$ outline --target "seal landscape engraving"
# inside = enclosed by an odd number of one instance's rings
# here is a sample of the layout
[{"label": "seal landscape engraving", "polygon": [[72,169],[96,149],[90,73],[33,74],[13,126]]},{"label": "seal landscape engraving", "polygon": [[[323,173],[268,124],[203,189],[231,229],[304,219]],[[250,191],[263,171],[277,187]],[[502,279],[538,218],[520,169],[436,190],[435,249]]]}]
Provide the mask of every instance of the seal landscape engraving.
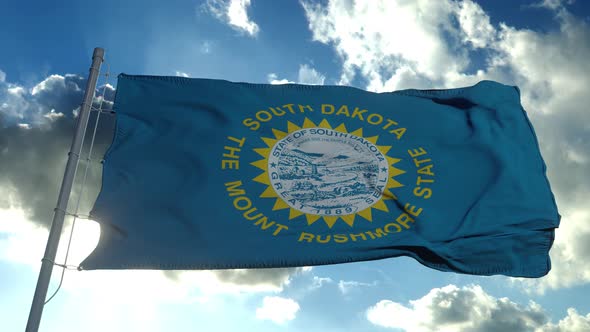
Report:
[{"label": "seal landscape engraving", "polygon": [[380,150],[371,142],[361,137],[327,128],[307,128],[295,131],[278,141],[272,148],[268,160],[268,169],[271,185],[289,206],[304,213],[325,216],[333,216],[353,214],[369,207],[381,199],[383,184],[387,183],[389,174],[389,162]]}]

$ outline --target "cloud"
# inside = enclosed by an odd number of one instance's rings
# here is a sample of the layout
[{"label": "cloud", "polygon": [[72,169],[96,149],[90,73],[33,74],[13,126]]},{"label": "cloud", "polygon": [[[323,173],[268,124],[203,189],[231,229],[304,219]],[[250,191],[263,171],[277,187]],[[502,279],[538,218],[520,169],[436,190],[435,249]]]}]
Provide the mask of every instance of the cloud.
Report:
[{"label": "cloud", "polygon": [[262,306],[256,309],[256,318],[263,320],[269,320],[275,323],[279,324],[283,324],[296,318],[296,314],[300,309],[299,305],[294,299],[272,296],[264,297]]},{"label": "cloud", "polygon": [[188,77],[186,78],[190,77],[190,75],[184,72],[180,71],[175,71],[175,76],[184,77]]},{"label": "cloud", "polygon": [[590,314],[583,316],[577,313],[576,309],[570,308],[567,311],[567,316],[558,322],[558,324],[554,324],[550,323],[543,327],[539,332],[575,332],[590,331]]},{"label": "cloud", "polygon": [[208,0],[205,4],[207,10],[213,14],[216,18],[229,25],[236,30],[247,34],[251,36],[256,36],[259,31],[258,25],[249,18],[248,15],[247,10],[250,5],[251,0]]},{"label": "cloud", "polygon": [[550,253],[552,264],[552,270],[548,275],[540,279],[517,279],[517,286],[521,286],[527,292],[543,293],[548,289],[556,289],[586,283],[590,281],[590,257],[589,253],[590,249],[590,210],[586,209],[580,209],[573,212],[569,212],[562,217],[562,222],[563,226],[556,230],[556,241]]},{"label": "cloud", "polygon": [[178,270],[162,271],[163,275],[181,285],[192,285],[207,294],[235,294],[265,292],[279,292],[283,290],[284,286],[289,284],[293,276],[302,272],[302,268],[278,268],[274,269],[247,269],[186,271]]},{"label": "cloud", "polygon": [[64,113],[60,112],[55,112],[55,111],[53,108],[50,112],[43,115],[46,118],[51,122],[55,121],[60,118],[64,116]]},{"label": "cloud", "polygon": [[309,290],[314,290],[318,289],[322,287],[326,284],[332,283],[333,281],[331,278],[327,277],[323,277],[313,276],[312,283],[310,287],[309,286]]},{"label": "cloud", "polygon": [[520,8],[527,11],[550,10],[558,26],[555,30],[541,32],[512,27],[504,23],[492,25],[489,15],[476,3],[470,0],[456,1],[376,1],[371,4],[341,0],[331,0],[324,4],[302,1],[314,40],[333,47],[342,62],[340,83],[347,84],[362,82],[369,91],[388,91],[409,88],[442,88],[472,85],[481,80],[488,79],[519,86],[523,105],[536,130],[541,150],[548,168],[547,172],[563,219],[551,253],[553,269],[545,278],[524,282],[528,286],[532,281],[535,290],[566,287],[590,282],[590,264],[578,264],[590,261],[590,250],[582,250],[590,240],[590,234],[584,229],[587,222],[587,198],[590,194],[590,140],[590,114],[584,106],[590,104],[590,97],[585,90],[590,84],[590,67],[586,64],[590,54],[590,28],[587,22],[567,11],[568,1],[545,0],[541,8]]},{"label": "cloud", "polygon": [[281,285],[289,282],[289,276],[301,269],[295,268],[273,268],[275,269],[255,270],[242,269],[226,270],[221,270],[214,272],[221,281],[236,284],[258,284]]},{"label": "cloud", "polygon": [[13,195],[7,198],[12,201],[10,206],[0,206],[0,220],[4,220],[0,225],[0,261],[8,261],[23,264],[35,264],[40,262],[47,239],[47,231],[43,228],[33,223],[29,222],[26,213],[15,204]]},{"label": "cloud", "polygon": [[294,83],[312,85],[323,85],[325,81],[325,76],[314,69],[310,66],[306,64],[302,64],[299,69],[298,74],[297,82],[291,81],[287,79],[278,79],[278,75],[275,73],[270,73],[267,77],[268,82],[271,84],[287,84]]},{"label": "cloud", "polygon": [[315,69],[306,64],[300,66],[298,74],[298,82],[302,84],[315,85],[323,85],[325,80],[325,76],[316,71]]},{"label": "cloud", "polygon": [[170,278],[182,282],[191,282],[195,280],[203,278],[208,279],[208,287],[209,291],[233,293],[250,292],[278,292],[282,290],[284,286],[289,284],[293,276],[304,272],[304,268],[272,268],[270,269],[242,269],[222,270],[200,271],[164,271],[163,273]]},{"label": "cloud", "polygon": [[[166,326],[162,325],[167,307],[179,305],[184,308],[198,307],[205,312],[211,310],[210,306],[219,306],[216,302],[223,301],[223,297],[214,298],[208,295],[200,293],[192,284],[187,285],[174,282],[165,277],[160,271],[133,270],[135,271],[98,271],[72,272],[68,271],[61,291],[67,294],[58,294],[58,300],[65,304],[70,310],[70,315],[75,317],[67,319],[75,325],[75,320],[83,321],[95,323],[83,329],[89,331],[160,331],[170,329],[170,325]],[[60,329],[56,325],[55,330]]]},{"label": "cloud", "polygon": [[[47,227],[52,217],[66,162],[68,150],[73,136],[74,122],[74,112],[81,104],[83,92],[80,87],[85,85],[85,79],[75,75],[51,75],[30,89],[10,83],[0,83],[0,105],[5,105],[0,112],[0,153],[2,160],[0,164],[0,205],[9,206],[17,202],[17,206],[25,211],[32,221]],[[102,115],[94,152],[95,158],[102,155],[110,141],[114,124],[113,117]],[[99,182],[100,165],[97,161],[90,163],[88,187],[96,190],[87,190],[83,206],[87,206],[94,198]],[[108,97],[115,93],[109,85],[98,90]],[[96,112],[88,126],[93,129]],[[8,192],[14,198],[12,203],[7,202]],[[79,188],[75,188],[73,197],[75,200]],[[110,103],[105,103],[106,109],[110,108]]]},{"label": "cloud", "polygon": [[564,8],[566,4],[567,5],[573,4],[576,0],[543,0],[535,4],[532,5],[535,7],[541,7],[550,9],[555,10]]},{"label": "cloud", "polygon": [[[53,74],[29,88],[13,83],[0,80],[0,115],[2,127],[8,127],[18,122],[29,124],[34,127],[42,127],[47,130],[47,124],[53,122],[55,114],[63,113],[70,119],[81,104],[86,83],[86,78],[74,74],[58,75]],[[114,89],[109,83],[97,88],[96,95],[100,101],[104,93],[105,100],[104,109],[109,109],[114,96]]]},{"label": "cloud", "polygon": [[0,82],[4,82],[6,78],[6,73],[1,70],[0,71]]},{"label": "cloud", "polygon": [[267,79],[269,83],[274,85],[285,84],[295,83],[295,82],[287,80],[288,79],[278,79],[278,78],[277,74],[273,73],[269,73],[271,74],[268,74]]},{"label": "cloud", "polygon": [[[0,114],[0,212],[0,219],[4,220],[0,229],[0,260],[24,264],[37,268],[47,240],[47,232],[53,215],[69,149],[74,131],[75,115],[82,100],[85,78],[68,74],[50,76],[30,88],[7,82],[0,83],[0,105],[6,105]],[[100,165],[98,161],[109,143],[114,123],[112,118],[102,114],[103,120],[98,128],[98,133],[94,153],[95,161],[89,163],[89,169],[87,185],[83,196],[80,185],[86,162],[80,163],[77,180],[70,200],[69,209],[72,213],[80,197],[81,214],[85,214],[99,187]],[[80,221],[73,241],[74,249],[70,258],[78,262],[94,248],[98,239],[98,228],[94,225],[86,226]],[[108,84],[98,88],[95,107],[99,107],[100,100],[114,96],[114,89]],[[66,237],[62,236],[59,248],[57,261],[63,261]],[[90,129],[94,126],[96,115],[94,111],[89,123]],[[71,225],[72,217],[67,217],[65,221],[65,230]],[[107,101],[102,105],[105,110],[110,109],[111,103]],[[88,143],[82,156],[87,158]],[[89,134],[85,142],[89,143]]]},{"label": "cloud", "polygon": [[357,289],[363,287],[367,287],[376,286],[377,284],[376,282],[370,283],[366,283],[355,281],[350,281],[340,280],[338,283],[338,288],[340,292],[344,295],[348,294],[355,289]]},{"label": "cloud", "polygon": [[557,332],[561,331],[576,332],[587,331],[590,323],[590,314],[585,317],[581,316],[573,309],[568,309],[568,315],[556,324],[551,323],[547,314],[539,305],[532,301],[525,306],[520,305],[507,298],[496,298],[486,293],[480,286],[474,285],[458,288],[452,284],[442,288],[435,288],[420,299],[410,301],[407,305],[388,300],[383,300],[377,303],[366,311],[366,317],[373,324],[384,327],[401,329],[405,331],[419,332],[442,331],[450,332],[501,331],[529,331],[541,332],[550,331]]},{"label": "cloud", "polygon": [[470,1],[463,1],[458,5],[458,9],[456,13],[462,33],[462,42],[471,44],[472,48],[484,48],[489,45],[494,41],[496,34],[495,28],[491,25],[489,16],[487,15],[479,5]]},{"label": "cloud", "polygon": [[[289,285],[293,277],[310,271],[310,267],[294,267],[292,268],[241,269],[217,270],[196,271],[186,270],[172,270],[162,271],[164,275],[173,280],[183,283],[193,283],[197,280],[201,280],[195,284],[210,292],[217,293],[239,293],[262,292],[279,292],[283,290],[284,286]],[[201,286],[206,283],[208,286]]]},{"label": "cloud", "polygon": [[58,75],[51,75],[33,87],[27,97],[30,97],[35,104],[44,108],[70,114],[73,110],[81,104],[86,82],[86,78],[76,75],[69,74],[64,76]]},{"label": "cloud", "polygon": [[[418,87],[429,86],[431,81],[442,81],[448,73],[460,72],[468,66],[467,51],[456,47],[445,39],[445,35],[459,35],[459,29],[451,23],[459,9],[456,3],[449,1],[395,1],[353,2],[341,0],[334,0],[325,5],[303,1],[302,4],[309,22],[309,26],[314,40],[333,46],[342,61],[342,72],[339,83],[351,84],[357,74],[369,82],[368,88],[375,91],[390,90],[403,84],[402,78],[408,71]],[[475,11],[466,10],[464,16]]]}]

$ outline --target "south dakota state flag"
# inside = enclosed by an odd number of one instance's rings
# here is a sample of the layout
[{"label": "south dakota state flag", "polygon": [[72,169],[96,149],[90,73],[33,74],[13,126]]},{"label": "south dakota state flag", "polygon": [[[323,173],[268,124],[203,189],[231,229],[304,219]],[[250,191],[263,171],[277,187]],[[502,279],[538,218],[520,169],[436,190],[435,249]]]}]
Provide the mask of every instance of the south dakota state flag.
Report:
[{"label": "south dakota state flag", "polygon": [[330,264],[408,256],[433,269],[481,275],[503,274],[511,276],[540,277],[550,270],[549,252],[560,219],[546,175],[535,134],[520,103],[519,89],[486,80],[468,88],[444,90],[407,90],[384,93],[373,93],[349,87],[234,83],[222,80],[120,75],[114,107],[118,120],[114,140],[104,159],[102,188],[90,216],[101,224],[100,244],[81,265],[83,269],[214,269],[282,267]]}]

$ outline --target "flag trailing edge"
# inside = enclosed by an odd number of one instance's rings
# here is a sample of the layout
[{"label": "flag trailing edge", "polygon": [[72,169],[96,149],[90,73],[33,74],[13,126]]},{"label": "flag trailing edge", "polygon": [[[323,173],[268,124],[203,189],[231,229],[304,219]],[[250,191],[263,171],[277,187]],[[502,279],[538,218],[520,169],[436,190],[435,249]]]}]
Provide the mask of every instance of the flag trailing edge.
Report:
[{"label": "flag trailing edge", "polygon": [[104,159],[102,188],[90,215],[102,225],[98,247],[80,265],[85,269],[212,269],[281,267],[330,264],[408,256],[433,269],[480,275],[504,274],[510,276],[541,277],[550,271],[549,252],[560,218],[546,175],[546,167],[540,153],[534,130],[522,107],[518,88],[486,80],[467,88],[440,90],[405,90],[378,94],[349,87],[235,83],[221,80],[121,75],[119,79],[114,108],[117,113],[116,134]]}]

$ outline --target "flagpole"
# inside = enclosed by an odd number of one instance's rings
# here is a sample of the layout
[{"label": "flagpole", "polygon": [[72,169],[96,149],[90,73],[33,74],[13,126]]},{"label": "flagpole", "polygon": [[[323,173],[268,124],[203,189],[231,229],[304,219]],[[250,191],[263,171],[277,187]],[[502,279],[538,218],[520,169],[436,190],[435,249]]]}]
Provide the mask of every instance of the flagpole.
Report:
[{"label": "flagpole", "polygon": [[92,64],[90,68],[85,92],[69,154],[59,195],[52,222],[35,292],[30,311],[26,328],[26,332],[36,332],[38,331],[49,284],[57,251],[69,199],[84,138],[101,64],[104,58],[104,49],[95,47],[92,58]]}]

